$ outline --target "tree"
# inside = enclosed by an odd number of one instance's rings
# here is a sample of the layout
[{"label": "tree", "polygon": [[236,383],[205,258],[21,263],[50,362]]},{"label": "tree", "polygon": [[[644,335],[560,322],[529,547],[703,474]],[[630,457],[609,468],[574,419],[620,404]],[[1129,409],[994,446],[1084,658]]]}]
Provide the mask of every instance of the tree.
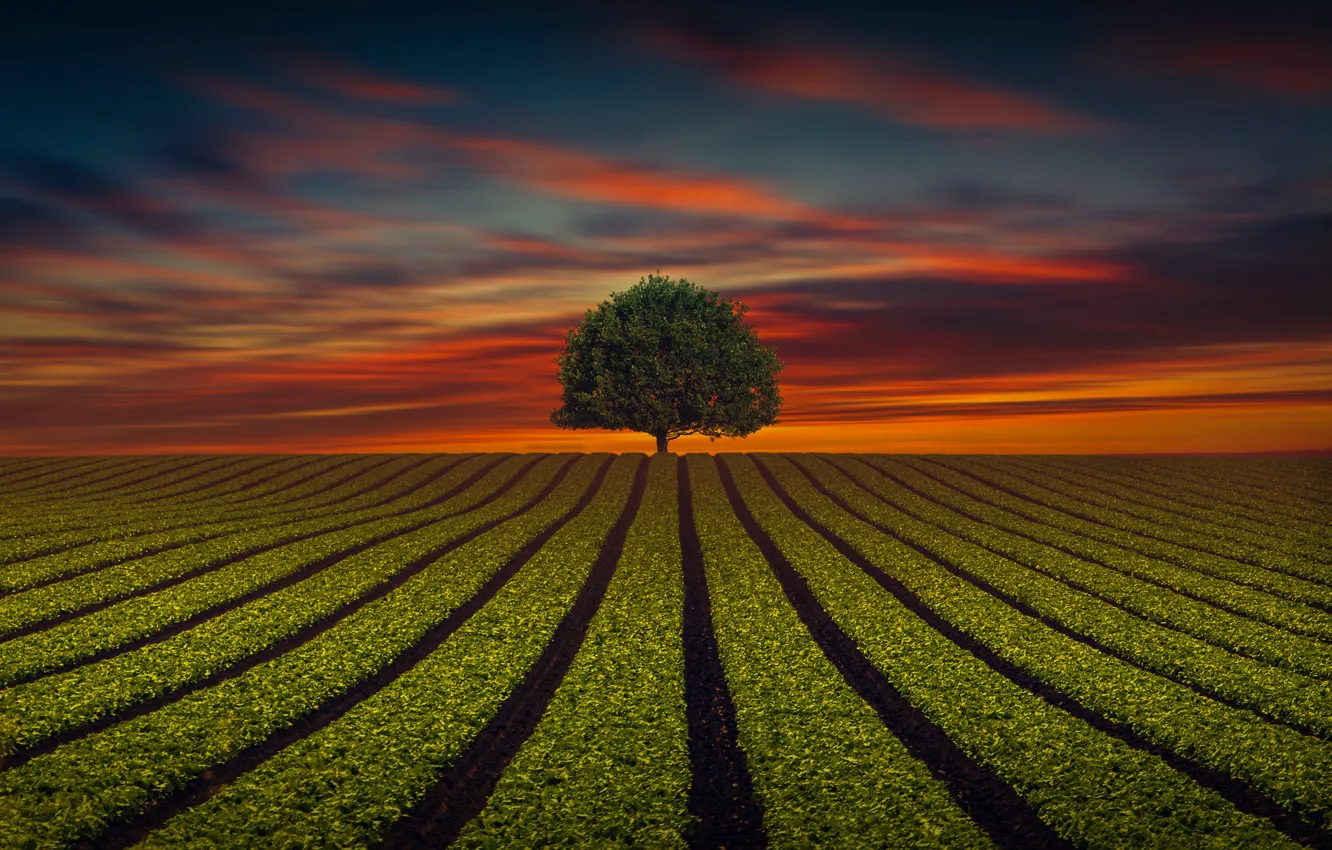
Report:
[{"label": "tree", "polygon": [[563,405],[551,414],[552,423],[566,429],[597,428],[640,431],[656,437],[656,452],[665,453],[670,440],[689,434],[744,437],[775,421],[782,402],[775,376],[784,367],[773,351],[761,344],[752,325],[742,322],[748,308],[685,280],[652,274],[586,313],[578,325],[567,333],[564,349],[557,358]]}]

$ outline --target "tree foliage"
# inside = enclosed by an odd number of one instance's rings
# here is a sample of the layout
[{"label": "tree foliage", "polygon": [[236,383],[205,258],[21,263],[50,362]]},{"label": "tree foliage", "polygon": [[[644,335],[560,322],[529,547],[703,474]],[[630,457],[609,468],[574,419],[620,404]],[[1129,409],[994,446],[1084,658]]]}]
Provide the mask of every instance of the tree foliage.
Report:
[{"label": "tree foliage", "polygon": [[564,350],[557,358],[563,391],[561,407],[551,414],[552,422],[563,429],[598,428],[638,431],[656,436],[658,451],[666,451],[666,441],[692,433],[711,437],[744,437],[775,421],[782,402],[775,378],[784,366],[774,352],[761,343],[753,326],[742,321],[748,308],[686,280],[653,274],[587,312],[579,324],[568,332]]}]

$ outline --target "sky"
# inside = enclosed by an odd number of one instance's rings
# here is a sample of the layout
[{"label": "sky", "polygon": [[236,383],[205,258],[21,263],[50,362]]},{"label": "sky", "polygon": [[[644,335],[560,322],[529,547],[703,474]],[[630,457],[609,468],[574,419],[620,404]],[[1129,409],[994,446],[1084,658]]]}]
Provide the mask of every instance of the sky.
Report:
[{"label": "sky", "polygon": [[511,3],[71,3],[53,0],[0,11],[0,454],[209,452],[652,451],[647,435],[554,428],[548,415],[560,402],[554,357],[583,312],[655,271],[702,285],[749,306],[747,318],[783,361],[781,421],[743,440],[680,439],[671,448],[692,451],[1065,452],[1282,452],[1332,449],[1332,28],[1311,4],[958,4],[621,2]]}]

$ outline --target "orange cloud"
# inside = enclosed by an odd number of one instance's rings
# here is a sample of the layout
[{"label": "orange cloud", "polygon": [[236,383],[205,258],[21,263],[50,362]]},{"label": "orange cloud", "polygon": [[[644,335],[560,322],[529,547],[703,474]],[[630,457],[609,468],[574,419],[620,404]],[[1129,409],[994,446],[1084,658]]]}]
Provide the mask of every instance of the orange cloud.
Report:
[{"label": "orange cloud", "polygon": [[[226,80],[202,77],[198,82],[207,92],[227,102],[269,115],[299,131],[300,137],[250,135],[238,141],[237,149],[260,171],[274,175],[307,171],[317,165],[391,179],[416,177],[419,166],[393,157],[416,150],[444,151],[460,155],[482,171],[546,193],[577,200],[699,215],[713,215],[807,224],[818,232],[813,240],[828,250],[854,249],[892,258],[904,274],[965,273],[996,282],[1055,279],[1100,280],[1124,271],[1108,264],[963,248],[942,251],[928,240],[883,239],[885,229],[905,226],[953,226],[976,222],[954,211],[868,217],[844,214],[804,203],[754,181],[713,173],[660,167],[612,158],[536,140],[455,132],[427,123],[336,113],[294,98]],[[741,241],[763,233],[753,228],[742,228],[729,235],[690,234],[685,241],[655,236],[646,247],[659,251],[675,245],[690,248]],[[548,243],[540,248],[547,256],[571,258],[571,253]],[[864,266],[864,273],[880,274],[893,269],[880,261]],[[844,255],[833,263],[842,274],[855,267]],[[782,243],[812,242],[798,234],[779,236]],[[620,244],[633,247],[634,239],[621,239]]]},{"label": "orange cloud", "polygon": [[723,176],[649,167],[613,160],[554,145],[518,139],[435,132],[431,138],[470,157],[478,165],[493,172],[545,190],[576,199],[702,214],[742,215],[792,219],[827,216],[823,212],[787,198],[753,182]]},{"label": "orange cloud", "polygon": [[788,97],[846,103],[864,107],[897,122],[944,130],[1009,130],[1049,133],[1094,131],[1107,127],[1103,122],[1054,107],[1031,97],[958,77],[920,63],[892,57],[869,58],[851,49],[813,46],[743,47],[714,43],[672,30],[654,29],[644,35],[646,42],[674,56],[712,66],[734,82]]},{"label": "orange cloud", "polygon": [[[200,240],[191,231],[142,253],[137,243],[103,255],[33,247],[8,249],[0,294],[15,303],[0,319],[0,452],[645,449],[641,435],[556,431],[546,419],[558,398],[554,359],[565,330],[584,308],[663,260],[659,266],[756,305],[749,317],[786,362],[784,423],[743,442],[682,441],[680,449],[999,450],[1156,450],[1201,447],[1299,448],[1326,441],[1327,429],[1309,424],[1328,411],[1328,352],[1309,348],[1320,327],[1313,280],[1295,256],[1287,281],[1265,260],[1259,277],[1231,277],[1230,254],[1205,244],[1206,269],[1131,250],[1073,257],[1068,246],[1010,238],[983,209],[898,211],[862,218],[816,207],[753,180],[629,161],[542,141],[457,132],[429,123],[320,107],[302,98],[213,78],[202,83],[208,93],[274,120],[274,130],[234,134],[235,182],[159,181],[152,187],[295,225],[294,235],[257,227],[241,244]],[[719,218],[687,218],[687,227],[658,234],[645,214],[644,236],[606,236],[593,248],[548,237],[431,220],[400,221],[287,196],[279,179],[316,166],[398,181],[426,166],[399,158],[420,152],[453,156],[481,171],[561,198]],[[416,235],[429,245],[431,260],[417,261]],[[1242,348],[1277,340],[1283,353]],[[180,206],[136,207],[165,215]],[[1254,428],[1266,416],[1271,428],[1263,438]]]},{"label": "orange cloud", "polygon": [[196,75],[189,80],[194,87],[226,103],[268,115],[301,132],[300,138],[250,134],[239,140],[240,150],[269,174],[298,173],[319,166],[336,166],[352,173],[389,177],[416,177],[420,172],[416,166],[400,161],[386,161],[385,156],[422,149],[458,152],[485,171],[549,192],[576,199],[702,214],[741,215],[784,219],[819,218],[853,230],[873,226],[855,217],[833,215],[785,197],[755,182],[718,175],[633,164],[539,141],[447,131],[431,124],[378,117],[345,115],[313,105],[299,98],[216,77]]}]

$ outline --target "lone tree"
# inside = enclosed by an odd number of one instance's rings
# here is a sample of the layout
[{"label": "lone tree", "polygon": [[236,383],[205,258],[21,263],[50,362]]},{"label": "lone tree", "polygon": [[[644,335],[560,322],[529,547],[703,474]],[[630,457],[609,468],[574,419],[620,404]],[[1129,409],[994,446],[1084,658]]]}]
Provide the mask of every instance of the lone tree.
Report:
[{"label": "lone tree", "polygon": [[656,452],[666,453],[669,440],[689,434],[744,437],[775,421],[782,402],[775,378],[784,366],[773,351],[761,344],[753,327],[742,320],[748,308],[682,278],[677,281],[658,274],[646,277],[626,291],[612,294],[568,332],[564,351],[557,358],[563,391],[561,407],[551,414],[552,423],[566,429],[597,428],[640,431],[656,437]]}]

